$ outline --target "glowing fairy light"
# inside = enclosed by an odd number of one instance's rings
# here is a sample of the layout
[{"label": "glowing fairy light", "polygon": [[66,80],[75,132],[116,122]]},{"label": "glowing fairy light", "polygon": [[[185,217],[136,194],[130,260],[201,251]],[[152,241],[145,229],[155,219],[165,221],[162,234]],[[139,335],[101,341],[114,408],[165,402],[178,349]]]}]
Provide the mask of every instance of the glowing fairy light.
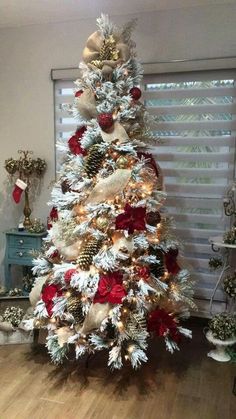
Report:
[{"label": "glowing fairy light", "polygon": [[118,321],[117,324],[117,328],[120,330],[118,331],[122,331],[124,329],[124,325],[122,321]]},{"label": "glowing fairy light", "polygon": [[131,353],[133,352],[135,347],[133,346],[135,345],[130,345],[127,350],[130,354]]}]

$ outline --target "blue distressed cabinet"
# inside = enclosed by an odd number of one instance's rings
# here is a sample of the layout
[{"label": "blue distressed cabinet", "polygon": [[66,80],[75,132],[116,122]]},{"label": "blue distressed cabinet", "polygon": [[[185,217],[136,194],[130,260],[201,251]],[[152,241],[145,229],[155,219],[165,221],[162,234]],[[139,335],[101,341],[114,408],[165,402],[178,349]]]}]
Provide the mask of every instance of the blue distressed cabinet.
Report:
[{"label": "blue distressed cabinet", "polygon": [[39,250],[42,245],[42,239],[46,236],[46,232],[37,234],[25,231],[21,232],[15,229],[12,229],[5,232],[6,236],[6,244],[5,261],[4,259],[5,267],[5,285],[8,291],[12,287],[11,270],[11,265],[32,266],[32,261],[33,257],[31,254],[31,250]]}]

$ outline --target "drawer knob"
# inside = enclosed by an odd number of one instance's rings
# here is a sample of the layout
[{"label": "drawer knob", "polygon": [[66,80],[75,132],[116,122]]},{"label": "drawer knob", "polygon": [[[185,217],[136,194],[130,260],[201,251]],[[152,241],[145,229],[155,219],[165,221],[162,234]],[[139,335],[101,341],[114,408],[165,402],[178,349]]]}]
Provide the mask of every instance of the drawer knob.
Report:
[{"label": "drawer knob", "polygon": [[23,252],[18,252],[18,255],[21,257],[23,257]]},{"label": "drawer knob", "polygon": [[19,244],[23,244],[24,242],[24,240],[20,239],[19,242]]}]

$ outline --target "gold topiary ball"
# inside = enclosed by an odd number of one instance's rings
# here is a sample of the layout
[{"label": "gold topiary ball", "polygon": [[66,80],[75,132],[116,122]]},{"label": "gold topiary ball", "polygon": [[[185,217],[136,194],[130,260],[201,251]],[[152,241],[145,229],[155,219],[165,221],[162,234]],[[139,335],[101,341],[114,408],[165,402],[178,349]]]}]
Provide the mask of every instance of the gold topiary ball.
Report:
[{"label": "gold topiary ball", "polygon": [[96,220],[96,224],[97,228],[103,231],[107,228],[109,223],[109,219],[105,216],[99,216]]}]

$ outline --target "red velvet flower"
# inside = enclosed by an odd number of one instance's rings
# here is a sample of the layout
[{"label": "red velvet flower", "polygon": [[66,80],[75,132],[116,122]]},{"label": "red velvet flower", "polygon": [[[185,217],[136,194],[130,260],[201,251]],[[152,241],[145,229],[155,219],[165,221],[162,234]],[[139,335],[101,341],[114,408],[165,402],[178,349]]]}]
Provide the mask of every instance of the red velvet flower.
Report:
[{"label": "red velvet flower", "polygon": [[86,150],[84,150],[81,146],[80,141],[83,135],[87,128],[84,126],[82,127],[77,129],[75,133],[68,141],[68,145],[71,152],[76,155],[86,155]]},{"label": "red velvet flower", "polygon": [[178,249],[170,249],[165,255],[165,262],[168,272],[174,275],[178,274],[180,270],[181,269],[176,260],[178,255]]},{"label": "red velvet flower", "polygon": [[73,274],[77,272],[76,269],[72,268],[68,270],[67,270],[64,275],[64,279],[67,284],[69,284],[71,280]]},{"label": "red velvet flower", "polygon": [[159,309],[157,308],[149,314],[148,321],[148,331],[151,332],[155,332],[157,336],[164,336],[169,335],[170,339],[171,337],[177,344],[180,340],[180,334],[177,328],[177,324],[173,317],[163,309]]},{"label": "red velvet flower", "polygon": [[104,303],[108,302],[114,304],[121,304],[122,300],[122,298],[126,296],[126,291],[123,286],[122,283],[122,276],[123,275],[118,272],[112,272],[112,273],[104,275],[101,276],[98,284],[98,288],[93,301],[95,303]]},{"label": "red velvet flower", "polygon": [[51,317],[53,313],[52,310],[54,305],[53,302],[53,298],[57,296],[59,296],[58,297],[62,295],[62,291],[59,285],[55,284],[49,284],[51,285],[47,285],[43,288],[41,297],[45,304],[49,317]]},{"label": "red velvet flower", "polygon": [[146,208],[144,207],[133,207],[127,203],[124,209],[124,213],[120,214],[116,217],[116,229],[119,230],[128,230],[128,233],[131,234],[136,230],[144,230],[146,229],[145,220],[146,212]]},{"label": "red velvet flower", "polygon": [[159,172],[154,158],[153,158],[152,154],[144,152],[137,152],[138,159],[139,158],[143,157],[148,160],[148,163],[147,163],[155,172],[157,177],[159,176]]},{"label": "red velvet flower", "polygon": [[53,206],[50,212],[50,219],[53,221],[57,221],[58,219],[58,211],[56,207],[54,206]]}]

